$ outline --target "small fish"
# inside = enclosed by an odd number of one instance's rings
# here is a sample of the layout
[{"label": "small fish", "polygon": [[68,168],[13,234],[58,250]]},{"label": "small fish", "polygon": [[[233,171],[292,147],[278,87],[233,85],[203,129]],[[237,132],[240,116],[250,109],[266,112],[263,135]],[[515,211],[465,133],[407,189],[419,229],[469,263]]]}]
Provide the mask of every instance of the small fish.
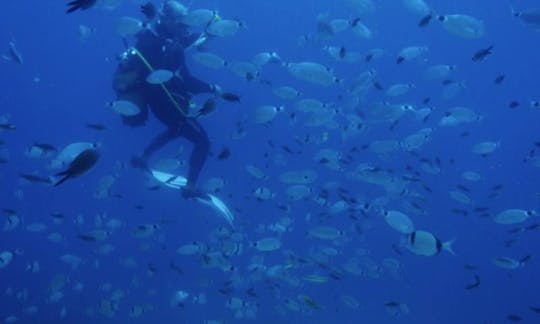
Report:
[{"label": "small fish", "polygon": [[14,41],[10,41],[8,50],[2,57],[7,60],[15,62],[19,64],[23,64],[23,60],[22,56],[16,47]]},{"label": "small fish", "polygon": [[508,105],[509,108],[514,109],[520,106],[520,103],[517,101],[511,101]]},{"label": "small fish", "polygon": [[429,14],[421,18],[421,19],[418,24],[419,27],[424,27],[428,25],[432,19],[433,17],[432,13],[429,13]]},{"label": "small fish", "polygon": [[518,315],[514,314],[511,314],[506,317],[509,321],[518,322],[522,320],[522,317]]},{"label": "small fish", "polygon": [[240,102],[240,96],[236,94],[228,92],[224,92],[221,94],[221,98],[224,100],[231,102]]},{"label": "small fish", "polygon": [[199,111],[195,114],[195,118],[208,115],[216,109],[216,103],[214,98],[210,98],[208,99],[207,99]]},{"label": "small fish", "polygon": [[230,150],[228,148],[224,148],[217,156],[218,160],[225,160],[229,158],[231,154]]},{"label": "small fish", "polygon": [[475,282],[471,284],[466,285],[465,288],[465,289],[470,290],[476,288],[478,288],[480,285],[480,277],[477,275],[475,275]]},{"label": "small fish", "polygon": [[105,130],[108,128],[105,125],[96,123],[89,123],[85,124],[85,126],[90,129],[101,131],[101,130]]},{"label": "small fish", "polygon": [[538,313],[540,314],[540,307],[529,306],[531,307],[529,307],[533,312]]},{"label": "small fish", "polygon": [[483,61],[485,58],[491,54],[492,54],[493,45],[489,46],[489,47],[481,49],[474,53],[474,54],[472,57],[472,61],[477,62]]},{"label": "small fish", "polygon": [[16,126],[14,124],[8,123],[0,123],[0,129],[5,130],[16,130]]},{"label": "small fish", "polygon": [[155,5],[150,2],[147,2],[147,3],[140,6],[141,12],[149,21],[153,20],[156,16],[157,14],[157,10],[155,6]]},{"label": "small fish", "polygon": [[90,8],[96,4],[96,0],[75,0],[68,2],[67,6],[69,7],[66,12],[67,14],[71,13],[77,10],[85,10]]},{"label": "small fish", "polygon": [[500,84],[505,80],[506,76],[503,74],[498,75],[494,80],[494,83],[498,85],[499,84]]},{"label": "small fish", "polygon": [[24,179],[30,182],[35,183],[41,183],[50,184],[52,183],[50,178],[46,177],[42,177],[30,174],[27,174],[21,173],[19,176]]}]

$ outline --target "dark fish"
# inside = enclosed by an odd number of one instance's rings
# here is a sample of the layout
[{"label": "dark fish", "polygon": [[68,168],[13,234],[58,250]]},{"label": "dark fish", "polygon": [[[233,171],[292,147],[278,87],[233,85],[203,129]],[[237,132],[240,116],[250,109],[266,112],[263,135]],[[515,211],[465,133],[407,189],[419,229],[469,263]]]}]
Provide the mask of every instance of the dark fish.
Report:
[{"label": "dark fish", "polygon": [[509,321],[517,322],[522,320],[522,317],[518,315],[512,314],[511,314],[506,317]]},{"label": "dark fish", "polygon": [[79,234],[77,237],[82,240],[88,242],[96,242],[96,238],[94,236],[85,234]]},{"label": "dark fish", "polygon": [[339,51],[339,57],[343,59],[345,56],[346,55],[346,51],[345,47],[342,46]]},{"label": "dark fish", "polygon": [[70,164],[67,170],[61,172],[56,175],[59,176],[63,176],[60,180],[53,185],[58,186],[68,179],[77,177],[83,174],[93,167],[99,158],[99,155],[97,151],[93,149],[87,149],[79,154]]},{"label": "dark fish", "polygon": [[257,295],[253,287],[250,288],[246,290],[246,294],[252,297],[256,298],[257,296]]},{"label": "dark fish", "polygon": [[469,270],[476,270],[476,266],[469,264],[465,264],[464,267],[464,269]]},{"label": "dark fish", "polygon": [[380,91],[384,90],[384,88],[379,81],[375,81],[373,84],[373,86],[378,90],[382,90]]},{"label": "dark fish", "polygon": [[520,260],[518,261],[522,264],[524,264],[524,263],[529,261],[532,257],[531,255],[528,255],[524,257]]},{"label": "dark fish", "polygon": [[205,116],[208,115],[215,110],[216,106],[216,103],[214,98],[211,98],[207,99],[199,111],[198,110],[194,117],[196,118],[201,116]]},{"label": "dark fish", "polygon": [[508,106],[509,108],[514,109],[520,106],[520,103],[517,101],[511,101]]},{"label": "dark fish", "polygon": [[398,56],[396,60],[396,64],[400,64],[404,62],[405,60],[405,58],[401,56]]},{"label": "dark fish", "polygon": [[477,207],[473,209],[473,212],[477,213],[486,212],[490,210],[490,208],[488,207]]},{"label": "dark fish", "polygon": [[228,148],[224,148],[217,156],[218,160],[224,160],[229,158],[231,154],[230,150]]},{"label": "dark fish", "polygon": [[446,79],[441,82],[443,86],[444,85],[445,86],[455,83],[455,81],[454,80]]},{"label": "dark fish", "polygon": [[475,275],[475,282],[471,284],[466,285],[465,288],[465,289],[470,290],[476,288],[478,288],[480,285],[480,277],[477,275]]},{"label": "dark fish", "polygon": [[472,61],[477,62],[483,61],[488,55],[492,54],[493,45],[489,46],[489,47],[481,49],[474,53],[474,54],[472,57]]},{"label": "dark fish", "polygon": [[181,275],[184,273],[182,269],[177,265],[175,263],[172,259],[169,264],[169,268],[178,274]]},{"label": "dark fish", "polygon": [[505,80],[506,76],[503,74],[498,75],[494,80],[495,85],[496,84],[500,84]]},{"label": "dark fish", "polygon": [[0,129],[5,130],[16,130],[16,126],[14,124],[8,123],[4,123],[0,124]]},{"label": "dark fish", "polygon": [[373,54],[371,53],[369,54],[368,54],[364,57],[364,61],[367,63],[371,62],[371,61],[373,58]]},{"label": "dark fish", "polygon": [[236,94],[229,92],[224,92],[221,94],[221,98],[224,100],[231,102],[240,102],[240,96]]},{"label": "dark fish", "polygon": [[428,25],[433,17],[433,16],[431,13],[425,16],[419,21],[418,26],[420,27],[424,27]]},{"label": "dark fish", "polygon": [[35,183],[40,183],[51,184],[51,179],[50,179],[46,177],[42,177],[30,174],[26,174],[22,173],[23,174],[19,174],[20,177],[30,182]]},{"label": "dark fish", "polygon": [[50,214],[50,216],[56,219],[64,219],[64,214],[63,214],[59,212],[54,212]]},{"label": "dark fish", "polygon": [[97,0],[74,0],[70,2],[66,5],[69,7],[66,12],[67,13],[71,13],[77,10],[85,10],[90,8],[95,5],[96,1]]},{"label": "dark fish", "polygon": [[4,158],[0,157],[0,164],[4,164],[8,162],[10,161]]},{"label": "dark fish", "polygon": [[150,262],[147,266],[148,273],[149,275],[153,275],[157,272],[157,268],[151,263]]},{"label": "dark fish", "polygon": [[141,11],[146,18],[150,21],[154,19],[155,18],[157,14],[157,10],[155,6],[155,5],[150,2],[147,2],[147,3],[140,6]]},{"label": "dark fish", "polygon": [[384,304],[387,307],[397,307],[401,305],[401,303],[395,301],[391,301]]},{"label": "dark fish", "polygon": [[251,72],[247,72],[246,75],[246,79],[247,81],[251,81],[255,79],[255,75]]},{"label": "dark fish", "polygon": [[529,306],[531,307],[529,307],[533,312],[538,313],[540,314],[540,307]]},{"label": "dark fish", "polygon": [[456,208],[454,208],[450,210],[452,213],[465,216],[468,216],[468,211],[464,209]]},{"label": "dark fish", "polygon": [[93,123],[87,123],[85,126],[88,128],[95,130],[105,130],[107,129],[105,125]]}]

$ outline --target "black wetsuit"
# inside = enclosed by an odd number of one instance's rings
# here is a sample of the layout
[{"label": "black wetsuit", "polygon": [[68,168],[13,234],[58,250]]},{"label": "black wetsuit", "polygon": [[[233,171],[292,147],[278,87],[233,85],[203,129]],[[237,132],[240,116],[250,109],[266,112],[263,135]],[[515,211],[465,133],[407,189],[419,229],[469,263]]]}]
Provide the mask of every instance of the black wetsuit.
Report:
[{"label": "black wetsuit", "polygon": [[141,113],[135,116],[129,117],[122,116],[124,123],[131,126],[144,125],[148,115],[148,107],[157,119],[161,121],[167,128],[163,133],[157,135],[145,149],[141,158],[144,162],[156,151],[175,139],[181,137],[188,139],[194,146],[189,162],[188,183],[194,185],[205,162],[209,151],[209,139],[204,129],[195,119],[186,117],[177,108],[181,107],[185,113],[194,94],[214,92],[213,86],[194,77],[190,74],[186,66],[184,50],[194,39],[188,36],[172,41],[161,33],[159,35],[149,30],[143,30],[137,36],[136,48],[154,69],[164,69],[177,73],[174,77],[165,84],[177,104],[172,101],[160,85],[150,84],[145,79],[151,72],[139,56],[131,54],[124,58],[120,63],[114,76],[113,87],[119,99],[128,100],[139,106]]}]

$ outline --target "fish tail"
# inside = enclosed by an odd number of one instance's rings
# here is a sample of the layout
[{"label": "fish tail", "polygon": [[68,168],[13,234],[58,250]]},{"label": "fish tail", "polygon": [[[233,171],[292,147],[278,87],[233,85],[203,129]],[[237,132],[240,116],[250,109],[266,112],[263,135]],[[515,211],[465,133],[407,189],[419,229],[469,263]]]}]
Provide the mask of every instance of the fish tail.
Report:
[{"label": "fish tail", "polygon": [[454,238],[449,241],[443,243],[443,249],[455,256],[456,255],[457,255],[453,249],[453,245],[456,240],[455,238]]},{"label": "fish tail", "polygon": [[70,178],[70,174],[65,174],[61,179],[54,184],[55,187],[58,186],[64,182],[68,179]]}]

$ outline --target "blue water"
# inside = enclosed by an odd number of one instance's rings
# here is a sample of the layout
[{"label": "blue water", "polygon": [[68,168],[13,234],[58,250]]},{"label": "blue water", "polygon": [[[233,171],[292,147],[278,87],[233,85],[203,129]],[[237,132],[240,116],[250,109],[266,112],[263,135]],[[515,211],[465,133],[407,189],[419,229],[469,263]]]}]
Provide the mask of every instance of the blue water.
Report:
[{"label": "blue water", "polygon": [[[330,18],[353,18],[357,15],[341,1],[193,1],[190,7],[217,9],[222,18],[240,19],[248,26],[235,36],[210,40],[205,48],[230,62],[249,61],[260,51],[276,51],[285,62],[313,61],[331,67],[344,84],[324,87],[294,78],[276,63],[263,67],[260,78],[277,85],[291,85],[303,93],[303,98],[315,98],[342,108],[335,118],[340,128],[307,127],[289,117],[295,103],[275,97],[267,85],[247,81],[226,69],[214,70],[195,63],[187,53],[191,74],[242,96],[240,104],[220,101],[216,112],[201,120],[210,137],[213,147],[200,181],[220,176],[227,184],[218,194],[234,211],[236,231],[244,250],[226,259],[233,272],[205,266],[202,255],[182,256],[175,252],[179,246],[195,241],[210,245],[211,232],[228,225],[206,206],[184,199],[173,189],[149,190],[146,177],[127,163],[164,127],[152,117],[144,128],[129,128],[104,104],[115,99],[111,84],[117,56],[125,47],[114,31],[115,20],[122,16],[139,17],[139,1],[121,1],[113,11],[98,7],[66,15],[64,1],[5,1],[0,14],[0,48],[13,41],[24,60],[23,64],[0,60],[0,115],[7,115],[17,130],[0,130],[0,157],[8,161],[0,166],[0,208],[14,209],[22,222],[15,229],[0,232],[0,251],[18,251],[10,264],[0,270],[0,320],[27,323],[205,323],[210,320],[226,323],[247,321],[263,323],[294,321],[305,323],[469,323],[540,322],[540,316],[530,308],[540,306],[537,251],[540,241],[538,229],[523,229],[538,222],[535,216],[517,225],[500,225],[491,220],[498,212],[511,208],[539,210],[540,171],[533,158],[523,162],[539,140],[538,121],[540,110],[529,107],[529,100],[539,100],[540,34],[511,15],[508,1],[425,1],[439,14],[464,13],[485,21],[485,36],[471,41],[447,33],[435,19],[425,29],[417,26],[419,18],[405,9],[400,1],[376,0],[376,11],[362,20],[375,33],[372,40],[364,40],[347,31],[322,41],[321,45],[297,46],[299,36],[316,33],[316,16],[327,12]],[[375,125],[353,137],[341,137],[347,114],[355,114],[348,104],[347,82],[370,69],[375,69],[382,86],[403,82],[417,85],[410,94],[392,99],[372,87],[365,97],[365,108],[379,102],[420,104],[428,96],[434,111],[425,123],[403,118],[392,132],[387,124]],[[454,240],[455,256],[445,251],[431,257],[418,256],[406,249],[406,238],[389,227],[376,209],[328,214],[328,207],[313,202],[323,188],[328,188],[330,205],[340,200],[337,187],[346,190],[346,195],[374,205],[381,197],[389,199],[385,208],[406,212],[418,229],[429,231],[442,241]],[[101,158],[91,171],[58,187],[21,181],[20,172],[46,176],[58,171],[48,169],[49,159],[27,158],[24,151],[36,142],[52,144],[58,148],[80,141],[99,142]],[[421,199],[389,195],[381,187],[347,177],[362,163],[391,172],[397,177],[418,171],[419,182],[408,184],[407,190],[421,195]],[[382,157],[360,148],[376,140],[401,139],[425,127],[433,128],[430,141],[413,154],[398,151]],[[288,170],[316,170],[318,177],[307,200],[288,202],[280,175]],[[443,100],[441,84],[423,79],[422,72],[432,64],[455,64],[457,68],[450,78],[467,86],[457,97]],[[383,48],[386,54],[372,63],[336,61],[321,49],[322,45],[343,46],[349,51],[364,53],[373,48]],[[237,123],[247,120],[260,105],[285,105],[286,111],[267,126],[245,122],[246,137],[233,139]],[[259,252],[251,245],[260,238],[277,236],[266,228],[283,217],[293,220],[290,230],[281,235],[282,248],[271,252]],[[456,106],[469,107],[484,118],[479,122],[448,128],[437,126],[447,110]],[[123,222],[104,242],[84,242],[77,235],[105,227],[94,222],[101,213]],[[353,147],[359,148],[337,172],[312,159],[320,149],[333,149],[347,156]],[[426,44],[430,51],[420,59],[396,66],[395,58],[401,47]],[[344,231],[345,240],[325,241],[307,236],[307,231],[321,223]],[[279,277],[247,270],[254,257],[264,257],[264,265],[289,267]],[[482,141],[500,141],[499,149],[485,158],[471,153],[471,146]],[[106,175],[118,176],[107,197],[97,200],[94,195],[98,181]],[[495,266],[492,260],[500,256],[519,260],[528,255],[533,258],[512,271]],[[190,143],[180,140],[160,151],[152,161],[173,157],[183,145],[186,160]],[[472,203],[464,206],[448,195],[458,185],[467,186]],[[160,224],[159,231],[141,240],[132,235],[139,224]],[[441,173],[435,175],[422,171],[419,159],[440,160]],[[314,250],[331,246],[340,252],[323,262],[314,262]],[[60,275],[65,281],[60,301],[51,300],[51,281]],[[470,59],[477,50],[494,44],[493,54],[477,64]],[[259,187],[267,187],[276,195],[268,201],[257,201],[252,193]],[[179,289],[190,294],[182,307],[171,306],[171,298]],[[116,291],[122,293],[110,314],[99,308]],[[327,131],[329,142],[299,145],[294,138],[318,138]],[[255,180],[245,170],[246,165],[258,166],[269,180]],[[353,258],[361,261],[363,274],[353,274],[343,266]],[[84,260],[75,270],[59,258],[70,253]],[[468,169],[482,174],[481,182],[465,182],[460,174]],[[82,24],[96,29],[86,40],[81,40],[76,29]],[[535,1],[515,1],[517,10],[539,7]],[[328,282],[314,284],[303,277],[312,274],[324,275]],[[391,272],[382,262],[389,257],[400,263],[396,272]],[[231,150],[231,157],[221,162],[215,157],[225,146]],[[27,231],[26,226],[39,222],[47,226],[42,232]],[[85,127],[85,123],[100,123],[108,128],[101,132]],[[114,251],[104,255],[96,252],[104,243],[114,246]],[[396,302],[409,309],[396,315],[389,302]],[[240,298],[244,304],[236,310],[227,305],[232,298]],[[419,203],[421,211],[404,208],[408,201]],[[343,296],[355,297],[358,307],[345,304]],[[479,216],[473,208],[489,207],[489,215]],[[499,73],[507,76],[500,86],[492,82]],[[289,263],[291,252],[306,263]],[[59,243],[47,238],[52,232],[62,235]],[[39,272],[26,269],[33,261],[39,262]],[[478,275],[480,287],[465,289]],[[515,99],[521,106],[511,110],[507,105]],[[205,304],[193,299],[200,293],[206,296]],[[51,213],[62,213],[63,221],[55,221]],[[456,208],[468,210],[466,216],[451,211]],[[131,317],[134,306],[145,310]],[[286,160],[284,164],[275,164],[276,155]],[[283,145],[301,153],[285,153]],[[492,187],[503,185],[494,197]],[[126,267],[126,258],[137,263]],[[288,213],[277,206],[289,205]],[[171,269],[171,262],[183,271]]]}]

